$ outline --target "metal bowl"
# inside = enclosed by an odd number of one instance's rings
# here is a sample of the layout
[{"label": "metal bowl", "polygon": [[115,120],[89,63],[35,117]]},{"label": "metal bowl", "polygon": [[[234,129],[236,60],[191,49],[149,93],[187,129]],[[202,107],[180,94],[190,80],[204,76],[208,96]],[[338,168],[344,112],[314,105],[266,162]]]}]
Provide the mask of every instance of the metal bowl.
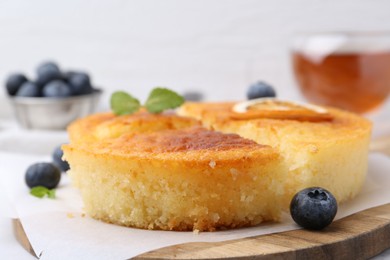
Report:
[{"label": "metal bowl", "polygon": [[93,112],[94,112],[100,98],[102,91],[98,89],[91,94],[71,97],[64,98],[22,97],[10,97],[11,104],[15,113],[16,118],[18,122],[23,128],[30,129],[60,130],[64,130],[71,122],[78,118],[83,117]]}]

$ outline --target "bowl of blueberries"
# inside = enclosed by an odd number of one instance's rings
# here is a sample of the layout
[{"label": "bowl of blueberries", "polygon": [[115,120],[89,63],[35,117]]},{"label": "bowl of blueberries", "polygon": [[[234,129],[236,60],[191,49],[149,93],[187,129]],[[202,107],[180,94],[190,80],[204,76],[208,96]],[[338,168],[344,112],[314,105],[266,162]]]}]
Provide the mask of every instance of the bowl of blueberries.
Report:
[{"label": "bowl of blueberries", "polygon": [[56,62],[43,62],[37,67],[36,72],[37,75],[34,81],[30,80],[22,73],[14,73],[9,75],[5,82],[5,86],[17,120],[22,127],[28,129],[63,130],[73,121],[78,118],[86,116],[94,111],[99,101],[102,91],[92,86],[88,73],[81,71],[61,71]]}]

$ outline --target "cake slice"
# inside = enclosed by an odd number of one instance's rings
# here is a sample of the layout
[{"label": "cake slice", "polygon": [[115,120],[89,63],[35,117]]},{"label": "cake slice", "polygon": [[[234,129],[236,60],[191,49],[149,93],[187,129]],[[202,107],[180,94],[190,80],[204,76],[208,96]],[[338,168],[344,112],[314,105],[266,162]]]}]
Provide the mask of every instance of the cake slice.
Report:
[{"label": "cake slice", "polygon": [[[273,119],[271,104],[265,106],[256,104],[249,113],[238,116],[234,109],[238,103],[230,102],[226,103],[187,103],[182,106],[179,112],[180,115],[191,117],[201,121],[207,128],[226,133],[236,133],[242,137],[250,139],[258,143],[268,145],[276,149],[280,154],[287,168],[287,175],[285,182],[284,208],[287,209],[293,195],[301,189],[312,186],[319,186],[327,189],[333,193],[338,201],[342,202],[352,198],[359,192],[364,182],[367,170],[368,158],[368,147],[370,139],[371,123],[367,120],[357,115],[332,108],[317,107],[309,110],[312,114],[318,110],[318,117],[308,117],[306,111],[302,114],[301,109],[308,110],[304,107],[299,108],[295,114],[289,112],[289,107],[278,107]],[[297,106],[291,103],[292,110]],[[287,117],[283,118],[283,110]]]},{"label": "cake slice", "polygon": [[231,228],[256,225],[264,221],[274,221],[279,219],[284,191],[284,182],[286,169],[277,151],[270,146],[262,145],[234,134],[227,134],[202,128],[197,120],[170,114],[155,115],[141,112],[133,115],[116,116],[109,113],[93,115],[75,122],[69,127],[70,144],[63,146],[64,156],[70,165],[69,175],[73,183],[80,189],[86,212],[93,218],[120,225],[148,229],[177,230],[181,231],[190,230],[211,231],[221,228]]}]

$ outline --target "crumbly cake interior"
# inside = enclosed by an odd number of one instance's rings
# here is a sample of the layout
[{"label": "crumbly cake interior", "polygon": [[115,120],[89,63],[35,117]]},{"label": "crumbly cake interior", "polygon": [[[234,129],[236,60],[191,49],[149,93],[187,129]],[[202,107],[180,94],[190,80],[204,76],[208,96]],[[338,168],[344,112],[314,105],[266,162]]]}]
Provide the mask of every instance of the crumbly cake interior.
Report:
[{"label": "crumbly cake interior", "polygon": [[[224,134],[220,132],[208,130],[200,126],[192,119],[169,115],[151,115],[161,126],[156,131],[146,127],[155,123],[148,115],[141,114],[125,119],[102,114],[75,123],[70,129],[71,143],[63,147],[66,159],[72,167],[69,173],[73,183],[80,189],[86,210],[90,216],[104,221],[121,225],[148,229],[213,231],[217,229],[256,225],[264,221],[275,221],[280,217],[281,199],[284,191],[280,181],[284,178],[285,170],[280,162],[278,153],[272,148],[241,137],[235,134]],[[141,126],[149,130],[140,132],[137,126]],[[90,135],[85,139],[81,137],[85,135]],[[123,124],[127,131],[122,131]],[[105,127],[111,128],[109,132]],[[117,125],[116,120],[121,120]]]}]

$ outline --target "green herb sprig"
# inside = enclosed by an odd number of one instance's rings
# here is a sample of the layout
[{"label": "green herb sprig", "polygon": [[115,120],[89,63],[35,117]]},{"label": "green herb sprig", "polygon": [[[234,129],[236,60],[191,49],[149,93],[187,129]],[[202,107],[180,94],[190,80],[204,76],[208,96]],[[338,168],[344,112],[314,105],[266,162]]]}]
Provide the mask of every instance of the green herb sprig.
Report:
[{"label": "green herb sprig", "polygon": [[124,115],[131,114],[136,112],[143,107],[151,113],[160,113],[168,109],[173,109],[178,107],[184,103],[184,98],[180,95],[173,91],[166,88],[157,87],[152,90],[144,105],[141,105],[140,101],[134,97],[127,93],[123,91],[119,91],[115,92],[111,95],[110,105],[112,110],[114,114],[119,115]]},{"label": "green herb sprig", "polygon": [[45,197],[46,196],[51,199],[54,199],[55,197],[55,189],[49,189],[43,186],[35,186],[37,187],[33,187],[30,191],[30,194],[36,197],[41,198]]}]

